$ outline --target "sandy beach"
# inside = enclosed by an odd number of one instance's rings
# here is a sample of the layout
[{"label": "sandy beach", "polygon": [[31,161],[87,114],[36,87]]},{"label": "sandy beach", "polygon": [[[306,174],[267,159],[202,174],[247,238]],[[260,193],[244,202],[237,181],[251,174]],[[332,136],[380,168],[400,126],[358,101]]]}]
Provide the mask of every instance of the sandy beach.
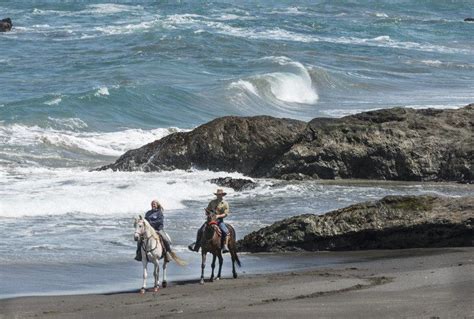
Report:
[{"label": "sandy beach", "polygon": [[234,318],[280,318],[284,317],[325,318],[381,318],[419,317],[424,318],[474,318],[472,302],[474,295],[474,248],[441,248],[437,249],[422,249],[345,252],[324,252],[314,253],[314,257],[332,255],[337,256],[344,255],[358,261],[307,270],[273,274],[249,275],[243,274],[237,279],[225,278],[216,282],[200,285],[197,281],[173,282],[155,294],[151,292],[141,295],[134,291],[92,295],[26,297],[0,300],[0,318],[145,318],[168,317],[203,318],[229,317]]}]

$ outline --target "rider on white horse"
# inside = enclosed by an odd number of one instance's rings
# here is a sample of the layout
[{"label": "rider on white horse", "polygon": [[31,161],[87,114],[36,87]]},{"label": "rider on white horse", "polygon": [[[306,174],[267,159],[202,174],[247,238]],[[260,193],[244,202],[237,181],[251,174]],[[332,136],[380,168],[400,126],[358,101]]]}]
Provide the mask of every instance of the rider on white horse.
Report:
[{"label": "rider on white horse", "polygon": [[[169,262],[173,259],[170,254],[172,252],[171,243],[169,238],[165,231],[163,230],[164,226],[164,221],[163,208],[157,200],[152,200],[151,205],[152,209],[145,213],[145,218],[149,223],[162,238],[165,246],[166,252],[166,258]],[[137,248],[135,260],[140,261],[142,260],[141,251],[140,247],[142,246],[140,240],[137,245]]]}]

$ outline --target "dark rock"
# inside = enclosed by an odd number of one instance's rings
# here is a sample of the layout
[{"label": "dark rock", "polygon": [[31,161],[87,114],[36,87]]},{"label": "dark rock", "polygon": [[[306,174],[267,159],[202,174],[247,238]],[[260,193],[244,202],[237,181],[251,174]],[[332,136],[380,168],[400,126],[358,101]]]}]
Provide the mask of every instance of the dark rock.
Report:
[{"label": "dark rock", "polygon": [[101,169],[125,170],[123,171],[136,170],[150,171],[197,168],[219,171],[238,171],[250,176],[255,176],[257,171],[268,170],[261,167],[269,165],[278,156],[288,150],[300,137],[306,126],[305,122],[295,120],[274,118],[267,116],[259,116],[255,117],[223,117],[202,125],[190,132],[181,132],[172,134],[135,150],[128,151],[113,164],[102,167]]},{"label": "dark rock", "polygon": [[10,18],[7,18],[0,20],[0,32],[4,32],[9,31],[12,29],[12,22]]},{"label": "dark rock", "polygon": [[240,191],[245,190],[252,189],[256,187],[257,183],[256,183],[249,179],[244,179],[228,177],[223,178],[209,179],[210,182],[218,185],[224,187],[228,187],[233,189],[236,191]]},{"label": "dark rock", "polygon": [[429,196],[388,196],[380,200],[357,204],[321,215],[301,215],[286,219],[247,235],[237,243],[240,251],[261,252],[301,250],[315,251],[324,250],[393,249],[423,247],[474,246],[474,197],[453,198]]},{"label": "dark rock", "polygon": [[474,22],[474,18],[468,17],[469,18],[465,18],[464,21],[467,22]]},{"label": "dark rock", "polygon": [[471,184],[474,180],[474,103],[461,109],[449,110],[393,108],[362,113],[338,119],[328,118],[316,118],[308,123],[289,119],[279,119],[266,116],[252,117],[226,117],[217,119],[186,133],[175,133],[138,149],[127,152],[114,163],[99,169],[128,170],[141,170],[148,171],[197,168],[214,170],[237,171],[252,177],[266,177],[284,179],[331,179],[346,178],[418,181],[457,181]]},{"label": "dark rock", "polygon": [[284,154],[278,157],[266,175],[271,177],[284,178],[290,174],[303,174],[309,177],[324,179],[348,178],[417,181],[436,181],[440,180],[470,182],[474,181],[474,103],[459,110],[417,110],[401,108],[387,109],[362,113],[338,119],[316,118],[309,123],[303,139],[296,143]]}]

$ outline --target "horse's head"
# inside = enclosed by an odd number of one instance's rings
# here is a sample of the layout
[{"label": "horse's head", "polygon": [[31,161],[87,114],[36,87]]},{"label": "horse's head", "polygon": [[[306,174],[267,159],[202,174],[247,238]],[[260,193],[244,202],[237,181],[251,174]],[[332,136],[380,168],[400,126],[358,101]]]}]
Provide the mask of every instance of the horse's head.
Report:
[{"label": "horse's head", "polygon": [[205,209],[207,222],[209,224],[213,222],[217,222],[216,213],[210,210]]},{"label": "horse's head", "polygon": [[144,220],[140,214],[139,217],[134,219],[134,225],[135,231],[134,236],[134,240],[137,241],[145,234],[145,224]]}]

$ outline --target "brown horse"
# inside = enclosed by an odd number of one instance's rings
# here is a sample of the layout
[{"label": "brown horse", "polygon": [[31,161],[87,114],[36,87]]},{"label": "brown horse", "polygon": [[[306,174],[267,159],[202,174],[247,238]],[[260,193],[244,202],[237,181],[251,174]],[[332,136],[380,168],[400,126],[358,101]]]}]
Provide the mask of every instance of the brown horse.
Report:
[{"label": "brown horse", "polygon": [[[215,213],[207,212],[207,222],[202,235],[201,242],[202,263],[201,266],[201,278],[200,283],[204,285],[204,272],[206,261],[206,256],[208,252],[212,254],[213,258],[211,266],[212,270],[210,281],[214,282],[214,274],[216,258],[219,258],[219,267],[216,280],[220,280],[223,261],[222,250],[222,245],[221,230],[220,230],[217,222]],[[231,225],[227,224],[226,225],[229,231],[229,238],[228,245],[232,261],[232,266],[233,278],[237,278],[237,273],[235,269],[235,262],[241,268],[241,264],[237,254],[235,230]]]}]

